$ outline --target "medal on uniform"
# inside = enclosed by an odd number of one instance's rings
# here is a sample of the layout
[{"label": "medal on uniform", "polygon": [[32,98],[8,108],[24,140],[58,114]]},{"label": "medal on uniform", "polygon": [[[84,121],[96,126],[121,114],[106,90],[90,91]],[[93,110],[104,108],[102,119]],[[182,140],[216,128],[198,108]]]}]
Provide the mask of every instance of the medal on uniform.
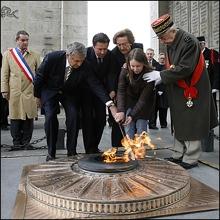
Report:
[{"label": "medal on uniform", "polygon": [[186,103],[187,107],[191,108],[193,106],[193,102],[191,97],[188,97],[188,99]]},{"label": "medal on uniform", "polygon": [[173,63],[171,66],[170,64],[170,69],[175,69],[175,65]]}]

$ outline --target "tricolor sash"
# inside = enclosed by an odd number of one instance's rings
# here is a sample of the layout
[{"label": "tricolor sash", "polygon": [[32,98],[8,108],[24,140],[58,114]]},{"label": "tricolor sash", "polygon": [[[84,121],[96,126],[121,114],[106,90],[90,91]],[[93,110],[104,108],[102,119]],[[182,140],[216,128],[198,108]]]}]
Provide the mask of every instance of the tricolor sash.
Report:
[{"label": "tricolor sash", "polygon": [[29,79],[32,83],[34,79],[34,75],[31,70],[29,66],[18,48],[14,48],[10,49],[11,54],[15,61],[18,65],[19,67],[27,78]]},{"label": "tricolor sash", "polygon": [[[205,66],[205,60],[203,55],[201,51],[200,55],[199,60],[195,69],[192,75],[191,81],[189,87],[187,84],[185,81],[186,80],[178,80],[177,85],[178,83],[178,86],[184,89],[184,96],[188,101],[187,100],[187,105],[188,107],[192,107],[193,105],[192,99],[194,99],[198,97],[198,91],[196,87],[195,86],[196,84],[199,80],[201,76]],[[170,65],[169,60],[167,55],[167,60],[166,66],[171,69],[176,67],[174,66],[176,65]]]}]

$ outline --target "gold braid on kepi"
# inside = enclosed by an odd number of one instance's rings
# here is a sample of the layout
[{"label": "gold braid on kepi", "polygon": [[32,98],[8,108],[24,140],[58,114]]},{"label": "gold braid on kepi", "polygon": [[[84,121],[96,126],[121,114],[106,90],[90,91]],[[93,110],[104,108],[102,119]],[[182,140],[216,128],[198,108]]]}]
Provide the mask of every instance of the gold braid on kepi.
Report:
[{"label": "gold braid on kepi", "polygon": [[166,15],[163,15],[157,19],[153,21],[151,25],[154,31],[157,35],[160,35],[167,31],[173,24],[173,20],[172,22],[170,15],[168,14],[164,14]]}]

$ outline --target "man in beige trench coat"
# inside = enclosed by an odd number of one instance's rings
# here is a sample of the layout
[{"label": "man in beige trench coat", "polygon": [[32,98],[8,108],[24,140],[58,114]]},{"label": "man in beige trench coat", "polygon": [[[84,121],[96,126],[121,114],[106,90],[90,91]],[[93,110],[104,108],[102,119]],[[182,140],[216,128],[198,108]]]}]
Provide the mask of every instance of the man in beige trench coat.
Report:
[{"label": "man in beige trench coat", "polygon": [[32,83],[36,70],[40,64],[40,55],[28,49],[29,35],[26,31],[18,31],[16,35],[16,41],[17,47],[8,49],[3,55],[3,59],[1,73],[1,90],[3,98],[6,98],[9,102],[9,115],[11,124],[10,129],[14,147],[27,147],[30,145],[30,141],[32,137],[33,129],[33,120],[37,115],[37,101],[33,94],[33,83]]}]

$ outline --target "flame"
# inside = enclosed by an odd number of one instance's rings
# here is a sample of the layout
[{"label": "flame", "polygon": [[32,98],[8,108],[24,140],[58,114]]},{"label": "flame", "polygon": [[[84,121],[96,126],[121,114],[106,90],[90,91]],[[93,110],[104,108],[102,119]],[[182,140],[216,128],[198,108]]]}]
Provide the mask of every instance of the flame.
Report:
[{"label": "flame", "polygon": [[132,160],[138,159],[142,159],[145,157],[146,153],[146,146],[148,146],[153,149],[156,147],[151,143],[151,140],[147,132],[146,133],[145,131],[140,134],[141,135],[135,134],[134,139],[129,138],[129,137],[127,134],[121,141],[121,142],[125,150],[123,156],[118,156],[116,155],[117,151],[117,148],[112,148],[104,152],[102,155],[104,162],[108,163],[121,162],[127,162],[131,159]]}]

